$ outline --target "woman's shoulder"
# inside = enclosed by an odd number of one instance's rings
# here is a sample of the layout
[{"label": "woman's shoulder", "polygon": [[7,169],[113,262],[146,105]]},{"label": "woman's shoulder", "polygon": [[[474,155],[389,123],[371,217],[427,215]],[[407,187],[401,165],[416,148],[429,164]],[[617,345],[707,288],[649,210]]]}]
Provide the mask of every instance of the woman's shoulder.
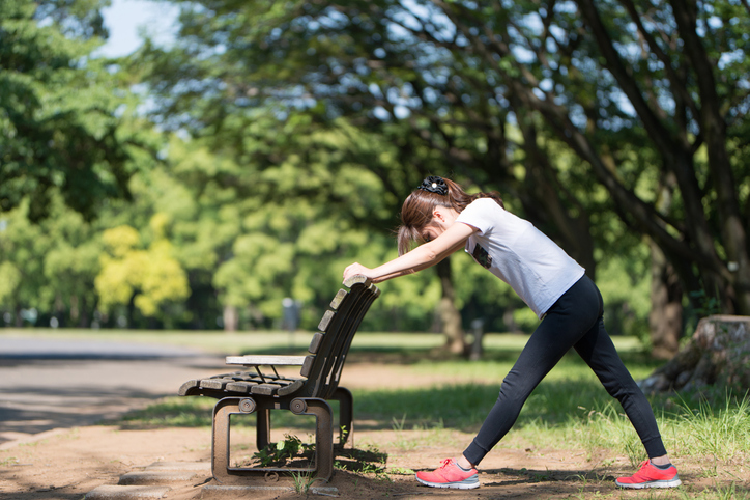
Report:
[{"label": "woman's shoulder", "polygon": [[492,198],[486,197],[478,198],[472,201],[467,205],[465,210],[480,210],[485,211],[489,210],[493,211],[497,210],[498,211],[505,212],[504,208],[495,200]]},{"label": "woman's shoulder", "polygon": [[480,234],[483,234],[499,224],[503,224],[507,216],[507,212],[492,198],[479,198],[469,203],[463,211],[458,216],[457,221],[466,223],[480,229]]}]

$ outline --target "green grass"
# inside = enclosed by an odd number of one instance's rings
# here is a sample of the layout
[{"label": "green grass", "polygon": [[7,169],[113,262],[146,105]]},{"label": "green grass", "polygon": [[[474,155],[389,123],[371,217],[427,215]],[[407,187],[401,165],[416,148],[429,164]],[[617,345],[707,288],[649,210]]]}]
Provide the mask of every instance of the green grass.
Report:
[{"label": "green grass", "polygon": [[[152,344],[167,344],[192,347],[211,353],[239,355],[245,353],[264,354],[269,352],[292,351],[305,352],[310,342],[312,332],[298,331],[291,334],[287,331],[269,330],[245,332],[137,330],[51,329],[47,328],[0,328],[0,336],[38,338],[67,338],[85,340],[138,342]],[[357,332],[352,344],[351,352],[374,352],[419,353],[439,347],[444,340],[440,334],[424,333],[410,333],[406,334],[370,332]],[[489,353],[514,353],[519,351],[528,339],[527,335],[487,333],[484,340],[485,350]],[[638,352],[642,349],[637,339],[633,337],[613,337],[618,351],[627,353]]]}]

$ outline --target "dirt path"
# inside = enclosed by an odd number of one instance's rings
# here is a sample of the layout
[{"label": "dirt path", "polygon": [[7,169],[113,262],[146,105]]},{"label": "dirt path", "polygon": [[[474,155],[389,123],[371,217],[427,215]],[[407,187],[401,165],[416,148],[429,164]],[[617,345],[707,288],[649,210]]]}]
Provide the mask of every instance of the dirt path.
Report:
[{"label": "dirt path", "polygon": [[[207,429],[175,428],[152,430],[122,430],[115,426],[88,426],[49,434],[41,440],[0,451],[0,499],[35,500],[45,499],[78,500],[100,485],[114,485],[125,474],[143,470],[154,463],[208,463],[210,450],[209,443],[210,433]],[[423,441],[420,431],[382,431],[357,433],[357,448],[375,446],[388,454],[385,475],[367,474],[338,471],[328,486],[338,488],[341,498],[359,498],[433,496],[443,498],[476,497],[499,494],[512,498],[566,498],[584,491],[614,490],[601,476],[611,476],[610,469],[597,469],[582,459],[582,452],[568,451],[504,449],[487,457],[481,471],[482,488],[471,492],[454,492],[430,489],[418,486],[406,469],[416,470],[434,468],[439,457],[449,456],[457,451],[455,447],[437,446],[400,450],[397,443],[407,441]],[[200,499],[201,487],[194,487],[209,477],[208,471],[198,471],[193,479],[169,484],[172,489],[167,499]],[[298,497],[271,492],[265,495],[259,493],[252,498]],[[451,437],[458,443],[470,438],[455,432]],[[617,465],[623,470],[628,467],[625,463]]]},{"label": "dirt path", "polygon": [[[638,493],[618,491],[614,488],[613,477],[632,471],[625,456],[606,461],[586,460],[585,451],[567,447],[563,442],[557,449],[532,449],[511,435],[485,459],[480,470],[481,488],[467,492],[432,489],[418,486],[409,470],[434,469],[440,459],[458,454],[472,437],[456,431],[441,431],[439,440],[431,440],[431,431],[400,431],[392,429],[358,432],[355,419],[355,446],[358,450],[375,448],[387,454],[384,474],[337,471],[328,487],[335,487],[339,498],[412,498],[435,497],[443,499],[488,498],[534,499],[539,498],[641,498]],[[81,500],[86,494],[103,485],[115,485],[125,474],[141,471],[154,464],[201,464],[191,478],[169,483],[168,499],[192,500],[200,498],[210,476],[207,467],[210,454],[210,430],[205,428],[170,428],[143,430],[127,430],[111,425],[94,425],[75,428],[52,430],[31,440],[6,443],[0,447],[0,500]],[[348,366],[344,377],[347,387],[406,384],[397,367],[361,363]],[[706,473],[699,464],[676,459],[686,486],[682,493],[659,492],[657,498],[684,498],[719,483],[728,485],[732,477]],[[273,490],[235,498],[277,499],[300,498],[299,494]],[[740,464],[730,472],[738,485],[747,491],[748,464]],[[422,380],[410,378],[410,384],[435,384],[435,378]]]}]

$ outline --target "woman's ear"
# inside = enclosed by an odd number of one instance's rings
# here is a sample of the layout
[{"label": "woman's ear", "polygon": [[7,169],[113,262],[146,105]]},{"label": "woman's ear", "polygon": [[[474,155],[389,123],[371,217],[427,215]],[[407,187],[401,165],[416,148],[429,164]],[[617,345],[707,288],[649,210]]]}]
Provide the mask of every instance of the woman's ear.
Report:
[{"label": "woman's ear", "polygon": [[445,222],[445,219],[443,215],[440,210],[439,211],[437,206],[434,210],[433,208],[433,214],[432,212],[433,219],[436,219],[441,222]]}]

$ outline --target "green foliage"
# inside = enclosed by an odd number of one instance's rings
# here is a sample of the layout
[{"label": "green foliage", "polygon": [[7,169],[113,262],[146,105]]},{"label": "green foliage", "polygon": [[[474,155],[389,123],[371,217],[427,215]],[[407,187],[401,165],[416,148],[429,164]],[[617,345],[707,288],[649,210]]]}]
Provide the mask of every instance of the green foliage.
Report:
[{"label": "green foliage", "polygon": [[58,190],[66,204],[89,218],[94,216],[97,202],[106,198],[128,196],[128,181],[134,169],[133,151],[143,145],[138,132],[124,126],[126,115],[123,111],[128,105],[127,92],[111,90],[119,84],[105,61],[91,58],[90,53],[101,45],[105,32],[100,10],[104,3],[97,0],[76,0],[72,2],[34,2],[30,0],[10,0],[0,4],[0,164],[0,210],[7,211],[21,204],[25,197],[30,197],[26,216],[35,221],[48,216],[53,192]]},{"label": "green foliage", "polygon": [[15,265],[5,260],[0,266],[0,303],[5,303],[14,296],[16,290],[21,282],[21,272]]},{"label": "green foliage", "polygon": [[646,247],[640,247],[637,254],[633,254],[626,256],[617,255],[607,260],[606,265],[599,268],[599,276],[598,283],[605,303],[605,324],[610,334],[634,336],[643,339],[648,338],[649,332],[649,315],[652,308],[651,299],[651,276],[649,270],[649,258]]},{"label": "green foliage", "polygon": [[43,256],[53,247],[53,242],[49,234],[40,227],[28,224],[28,202],[24,202],[18,209],[1,217],[0,244],[0,268],[6,281],[2,287],[3,305],[15,313],[17,326],[22,324],[21,309],[42,311],[52,309],[54,295],[45,279],[44,262]]},{"label": "green foliage", "polygon": [[[514,212],[527,216],[578,259],[593,277],[598,262],[635,253],[635,268],[640,264],[641,235],[649,235],[667,253],[686,284],[702,281],[710,288],[720,281],[724,307],[748,308],[750,303],[743,295],[750,275],[717,273],[728,261],[745,262],[747,216],[740,208],[747,204],[748,190],[735,180],[748,177],[747,147],[736,148],[743,138],[748,62],[740,48],[746,46],[747,16],[740,4],[724,0],[714,5],[637,5],[613,0],[552,3],[543,9],[535,2],[514,2],[487,8],[480,4],[419,2],[419,9],[388,0],[332,6],[325,3],[287,2],[283,8],[269,2],[182,2],[181,30],[176,44],[167,51],[149,45],[137,58],[150,64],[149,81],[165,105],[155,111],[160,119],[207,141],[211,149],[241,161],[252,160],[284,189],[294,185],[293,170],[311,171],[315,159],[325,154],[332,172],[347,163],[376,174],[385,187],[384,205],[395,211],[404,195],[426,173],[447,173],[485,189],[500,189]],[[332,142],[306,142],[288,134],[291,129],[313,138],[320,130],[335,129],[347,133],[353,127],[381,151],[358,142],[344,157],[332,153]],[[367,217],[381,227],[384,220],[371,213]],[[278,132],[271,141],[263,126]]]},{"label": "green foliage", "polygon": [[163,304],[184,301],[188,297],[190,292],[186,275],[180,264],[172,255],[172,244],[165,239],[164,233],[167,220],[165,214],[155,214],[151,220],[152,230],[155,234],[154,239],[147,249],[139,248],[141,239],[137,230],[129,226],[120,226],[104,231],[103,238],[107,252],[100,255],[101,269],[95,280],[95,286],[99,296],[99,308],[106,313],[115,305],[128,305],[132,299],[136,307],[146,316],[154,316]]},{"label": "green foliage", "polygon": [[720,312],[720,302],[718,296],[709,296],[704,289],[696,290],[689,292],[689,295],[695,305],[695,314],[699,318],[716,314]]},{"label": "green foliage", "polygon": [[295,436],[284,434],[284,440],[277,443],[271,443],[265,448],[253,454],[252,458],[258,460],[261,467],[278,466],[282,466],[292,459],[298,456],[300,453],[307,454],[313,449],[313,445],[306,444],[302,443],[300,439]]},{"label": "green foliage", "polygon": [[[389,0],[332,5],[312,2],[181,2],[180,34],[169,50],[147,41],[142,51],[125,60],[107,61],[90,57],[105,35],[97,0],[77,0],[64,4],[14,0],[0,5],[0,206],[5,226],[0,232],[0,307],[11,312],[33,307],[82,325],[95,316],[103,326],[126,314],[131,325],[213,328],[225,311],[236,310],[241,329],[277,325],[285,296],[302,302],[302,328],[313,330],[346,265],[355,260],[371,266],[396,256],[388,230],[397,225],[400,202],[426,173],[448,174],[477,190],[499,189],[510,210],[532,220],[600,279],[610,331],[642,335],[647,328],[649,258],[640,235],[648,234],[667,251],[688,290],[718,290],[721,310],[748,288],[742,273],[723,273],[727,262],[745,262],[741,249],[748,215],[738,209],[750,199],[747,134],[746,97],[748,58],[744,56],[748,20],[740,4],[726,0],[699,7],[695,26],[679,27],[673,10],[659,4],[631,13],[621,1],[559,3],[516,2],[489,8],[479,4],[418,2],[420,9]],[[481,317],[486,331],[533,328],[537,322],[511,290],[460,254],[451,259],[465,329]],[[366,329],[432,330],[440,291],[432,272],[382,284],[384,294],[369,313]],[[705,87],[689,35],[703,32],[712,34],[699,39],[716,83]],[[598,14],[614,50],[610,53],[595,26]],[[132,92],[134,84],[149,83],[148,95]],[[51,222],[30,227],[20,217]],[[618,74],[618,61],[630,69]]]}]

